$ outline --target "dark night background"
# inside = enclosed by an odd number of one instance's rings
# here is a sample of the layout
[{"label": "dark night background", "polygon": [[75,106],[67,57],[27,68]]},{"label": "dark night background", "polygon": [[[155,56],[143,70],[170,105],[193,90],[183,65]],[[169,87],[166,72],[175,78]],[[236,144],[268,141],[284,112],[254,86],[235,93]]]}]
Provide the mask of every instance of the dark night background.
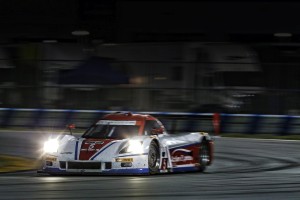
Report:
[{"label": "dark night background", "polygon": [[[300,3],[296,1],[173,1],[103,0],[99,1],[87,0],[42,1],[32,0],[20,1],[19,0],[0,1],[0,107],[33,108],[91,109],[117,110],[122,109],[149,111],[154,110],[212,112],[219,111],[233,113],[299,114],[300,110],[300,68],[300,24]],[[225,75],[213,75],[215,66],[231,71],[233,66],[239,66],[247,70],[249,63],[259,67],[260,76],[254,87],[244,87],[242,83],[244,79],[243,75],[230,73],[227,78],[238,83],[231,87],[225,84]],[[88,35],[76,35],[73,31],[86,30]],[[211,51],[206,50],[211,45],[218,47]],[[208,67],[211,73],[203,72]]]}]

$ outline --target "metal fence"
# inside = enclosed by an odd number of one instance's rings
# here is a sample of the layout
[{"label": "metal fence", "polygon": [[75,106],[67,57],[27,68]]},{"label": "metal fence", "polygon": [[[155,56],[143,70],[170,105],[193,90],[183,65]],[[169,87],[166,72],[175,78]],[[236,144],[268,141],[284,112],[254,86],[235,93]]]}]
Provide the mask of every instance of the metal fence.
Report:
[{"label": "metal fence", "polygon": [[[264,73],[262,78],[265,83],[256,88],[244,89],[232,87],[215,87],[220,81],[224,83],[223,77],[217,77],[213,81],[210,76],[206,77],[204,71],[212,65],[217,68],[221,66],[240,66],[247,67],[245,63],[228,62],[224,63],[214,62],[185,62],[181,60],[174,60],[172,56],[170,61],[152,60],[123,61],[109,61],[110,67],[122,73],[129,75],[130,84],[105,86],[101,85],[88,86],[80,85],[59,85],[59,74],[62,69],[71,69],[85,60],[42,60],[38,59],[28,60],[18,60],[19,65],[14,68],[9,68],[9,74],[0,73],[0,107],[7,108],[33,108],[78,109],[123,110],[141,111],[208,112],[260,114],[287,114],[300,115],[300,87],[298,63],[258,63]],[[238,84],[242,77],[236,75],[235,80]],[[34,67],[25,67],[28,63]]]},{"label": "metal fence", "polygon": [[112,110],[152,111],[157,111],[208,112],[261,114],[287,114],[298,115],[300,110],[300,90],[275,90],[251,91],[235,90],[213,89],[161,88],[144,88],[122,87],[68,87],[54,86],[52,87],[4,87],[0,88],[0,107],[13,108],[45,108],[68,109],[89,109]]},{"label": "metal fence", "polygon": [[[211,134],[221,135],[229,133],[254,134],[265,134],[288,135],[300,135],[300,116],[288,115],[268,115],[246,114],[229,114],[221,113],[218,119],[215,118],[216,114],[210,113],[173,112],[140,112],[138,113],[150,114],[161,120],[169,133],[188,132],[196,132],[203,131],[208,132]],[[77,128],[85,129],[87,128],[106,114],[115,112],[116,111],[98,110],[75,110],[53,109],[32,109],[0,108],[0,128],[7,128],[11,127],[18,128],[29,128],[32,130],[56,130],[65,131],[66,124],[75,123]]]}]

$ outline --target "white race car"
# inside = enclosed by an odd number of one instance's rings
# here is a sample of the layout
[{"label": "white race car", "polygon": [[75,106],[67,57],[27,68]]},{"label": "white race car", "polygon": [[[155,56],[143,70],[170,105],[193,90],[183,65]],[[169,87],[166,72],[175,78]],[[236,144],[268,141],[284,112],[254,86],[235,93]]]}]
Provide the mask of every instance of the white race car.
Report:
[{"label": "white race car", "polygon": [[43,164],[42,169],[38,171],[50,174],[149,174],[153,174],[175,172],[198,171],[204,171],[206,167],[212,163],[213,155],[213,142],[209,134],[201,132],[186,133],[180,134],[168,134],[160,121],[151,115],[147,115],[127,113],[115,113],[106,115],[100,120],[91,126],[82,136],[78,138],[72,135],[63,135],[56,138],[52,138],[44,143],[44,149]]}]

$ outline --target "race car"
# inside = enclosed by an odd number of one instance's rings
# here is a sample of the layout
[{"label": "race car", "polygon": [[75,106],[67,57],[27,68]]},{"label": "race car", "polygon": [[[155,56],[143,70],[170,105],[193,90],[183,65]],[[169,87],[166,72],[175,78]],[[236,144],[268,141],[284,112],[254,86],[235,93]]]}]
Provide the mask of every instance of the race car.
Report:
[{"label": "race car", "polygon": [[44,148],[43,165],[39,172],[51,174],[147,174],[172,173],[170,172],[204,171],[208,165],[212,164],[214,146],[213,141],[208,133],[198,132],[175,134],[169,134],[162,123],[156,118],[150,115],[140,114],[133,114],[129,112],[119,112],[106,115],[87,129],[81,137],[76,137],[73,135],[62,135],[55,138],[51,138],[44,143]]}]

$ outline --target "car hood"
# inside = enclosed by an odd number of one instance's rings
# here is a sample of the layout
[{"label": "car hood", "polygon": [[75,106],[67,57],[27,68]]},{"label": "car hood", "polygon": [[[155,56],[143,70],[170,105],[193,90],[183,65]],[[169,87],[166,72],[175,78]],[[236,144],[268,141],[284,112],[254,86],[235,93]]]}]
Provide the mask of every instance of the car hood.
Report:
[{"label": "car hood", "polygon": [[79,156],[79,160],[89,160],[94,156],[96,152],[100,151],[100,150],[110,146],[110,144],[113,144],[113,141],[116,141],[116,139],[88,139],[82,138],[81,146],[80,144],[77,148],[80,149]]},{"label": "car hood", "polygon": [[114,139],[103,139],[81,138],[77,138],[73,136],[67,135],[66,135],[60,140],[58,152],[59,156],[60,156],[67,160],[92,160],[101,153],[102,154],[109,154],[110,156],[114,156],[119,149],[121,144],[122,144],[126,141]]}]

